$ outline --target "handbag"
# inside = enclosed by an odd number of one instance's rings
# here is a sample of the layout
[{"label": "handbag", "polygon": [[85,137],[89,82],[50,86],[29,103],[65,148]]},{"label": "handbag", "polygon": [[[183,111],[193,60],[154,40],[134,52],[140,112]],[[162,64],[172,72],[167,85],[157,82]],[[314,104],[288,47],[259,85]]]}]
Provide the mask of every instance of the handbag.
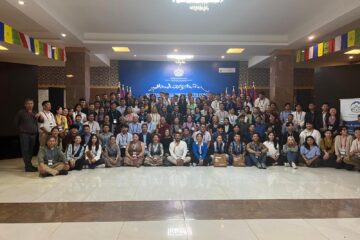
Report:
[{"label": "handbag", "polygon": [[245,160],[244,155],[240,155],[238,156],[234,156],[233,162],[233,166],[236,167],[245,167]]},{"label": "handbag", "polygon": [[227,167],[227,165],[226,154],[214,154],[214,167]]}]

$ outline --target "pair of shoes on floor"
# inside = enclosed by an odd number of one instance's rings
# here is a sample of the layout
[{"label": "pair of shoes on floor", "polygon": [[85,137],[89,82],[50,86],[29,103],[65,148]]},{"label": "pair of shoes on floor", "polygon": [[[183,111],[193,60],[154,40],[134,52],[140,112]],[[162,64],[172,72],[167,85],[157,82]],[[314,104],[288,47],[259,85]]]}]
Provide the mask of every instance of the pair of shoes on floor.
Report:
[{"label": "pair of shoes on floor", "polygon": [[291,162],[291,166],[293,169],[297,169],[297,167],[295,163],[296,162]]},{"label": "pair of shoes on floor", "polygon": [[266,164],[258,162],[256,166],[258,167],[256,168],[262,169],[266,169],[266,167],[267,169]]},{"label": "pair of shoes on floor", "polygon": [[25,168],[25,172],[37,172],[38,170],[38,168],[31,165],[32,166],[26,167]]}]

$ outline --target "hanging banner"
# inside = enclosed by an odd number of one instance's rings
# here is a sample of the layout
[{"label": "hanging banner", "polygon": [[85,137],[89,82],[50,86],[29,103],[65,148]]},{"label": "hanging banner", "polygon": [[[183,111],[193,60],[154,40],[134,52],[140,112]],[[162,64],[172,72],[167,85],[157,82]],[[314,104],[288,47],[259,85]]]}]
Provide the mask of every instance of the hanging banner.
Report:
[{"label": "hanging banner", "polygon": [[351,134],[353,134],[355,128],[360,127],[360,122],[358,117],[360,114],[360,98],[355,98],[351,99],[340,99],[340,108],[341,118],[342,120],[344,125],[348,127],[350,135]]}]

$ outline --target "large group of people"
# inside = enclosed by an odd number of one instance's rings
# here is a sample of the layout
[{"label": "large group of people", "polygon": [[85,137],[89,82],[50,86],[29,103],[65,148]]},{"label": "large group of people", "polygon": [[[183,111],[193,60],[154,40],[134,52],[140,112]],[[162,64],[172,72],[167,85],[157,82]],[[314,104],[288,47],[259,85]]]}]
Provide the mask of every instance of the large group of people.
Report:
[{"label": "large group of people", "polygon": [[[343,126],[337,109],[324,102],[318,112],[314,103],[310,103],[305,112],[299,103],[293,108],[289,102],[281,110],[262,93],[253,101],[249,95],[208,94],[195,98],[190,94],[170,97],[168,93],[162,93],[158,96],[154,95],[134,97],[130,94],[123,98],[114,93],[97,96],[90,104],[83,98],[72,109],[58,106],[54,109],[49,101],[44,101],[42,105],[43,109],[38,113],[34,111],[34,100],[25,99],[25,108],[19,111],[14,120],[20,135],[21,150],[25,165],[25,171],[32,172],[38,171],[42,177],[68,174],[70,170],[94,169],[100,166],[111,167],[131,166],[135,167],[146,166],[218,166],[219,161],[224,166],[255,166],[260,169],[265,169],[270,166],[284,166],[296,169],[299,165],[309,167],[330,167],[351,170],[360,168],[360,128],[353,129],[354,135],[350,135],[347,127]],[[32,165],[32,158],[37,140],[39,142],[38,167]]]}]

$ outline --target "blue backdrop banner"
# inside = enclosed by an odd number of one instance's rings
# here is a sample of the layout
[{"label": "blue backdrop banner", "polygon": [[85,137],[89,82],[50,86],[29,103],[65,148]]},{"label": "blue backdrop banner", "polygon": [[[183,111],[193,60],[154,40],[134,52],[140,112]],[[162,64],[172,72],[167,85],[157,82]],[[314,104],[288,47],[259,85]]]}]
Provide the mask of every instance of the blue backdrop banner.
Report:
[{"label": "blue backdrop banner", "polygon": [[231,62],[227,61],[215,62],[187,62],[183,65],[179,65],[173,62],[145,61],[119,61],[119,81],[126,86],[131,87],[133,95],[137,96],[147,94],[154,94],[158,95],[161,92],[167,92],[172,95],[177,94],[185,94],[191,91],[195,97],[201,95],[211,92],[216,93],[225,92],[226,88],[230,94],[234,86],[237,91],[239,76],[239,62]]}]

